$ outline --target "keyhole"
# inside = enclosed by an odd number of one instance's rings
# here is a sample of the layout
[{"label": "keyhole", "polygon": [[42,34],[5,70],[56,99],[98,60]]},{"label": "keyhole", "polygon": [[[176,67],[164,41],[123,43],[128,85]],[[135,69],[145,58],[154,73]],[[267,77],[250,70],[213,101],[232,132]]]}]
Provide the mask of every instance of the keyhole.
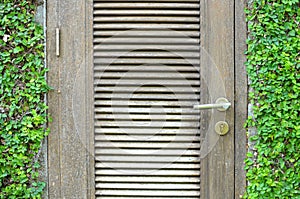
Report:
[{"label": "keyhole", "polygon": [[225,127],[223,123],[222,124],[221,123],[219,127],[221,128],[219,129],[221,133],[224,133],[224,129]]}]

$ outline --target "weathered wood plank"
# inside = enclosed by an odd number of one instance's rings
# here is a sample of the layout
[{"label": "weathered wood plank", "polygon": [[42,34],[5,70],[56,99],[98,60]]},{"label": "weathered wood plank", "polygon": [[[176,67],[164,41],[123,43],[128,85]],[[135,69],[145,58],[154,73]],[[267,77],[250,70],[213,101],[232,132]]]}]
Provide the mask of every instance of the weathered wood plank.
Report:
[{"label": "weathered wood plank", "polygon": [[127,29],[125,30],[132,29],[185,29],[199,29],[199,25],[197,24],[188,24],[164,23],[114,23],[113,25],[111,24],[106,24],[94,25],[94,29],[107,29],[111,30],[116,29]]},{"label": "weathered wood plank", "polygon": [[[95,133],[98,134],[104,133],[107,134],[120,134],[125,133],[129,135],[141,134],[149,134],[153,133],[153,131],[150,131],[150,133],[146,131],[145,131],[142,133],[140,131],[136,131],[136,129],[128,128],[117,129],[115,128],[101,128],[97,127],[99,128],[95,128]],[[156,131],[155,132],[161,134],[176,134],[180,135],[191,134],[197,135],[195,134],[199,133],[199,130],[194,128],[195,129],[187,129],[189,128],[183,129],[175,129],[169,128],[171,129],[159,129]]]},{"label": "weathered wood plank", "polygon": [[[140,142],[133,142],[129,143],[125,142],[104,142],[100,143],[95,143],[95,147],[99,147],[106,148],[104,147],[112,148],[110,147],[119,148],[137,148],[135,149],[142,148],[146,148],[153,149],[162,148],[166,149],[175,148],[181,149],[194,148],[199,149],[200,147],[200,143],[178,143],[174,142],[168,143],[161,144],[163,143],[158,143]],[[163,160],[163,159],[160,161],[165,161],[169,162],[169,160]],[[135,161],[139,162],[137,160],[137,159],[132,160]],[[188,159],[184,160],[188,162]],[[115,160],[118,161],[118,159]]]},{"label": "weathered wood plank", "polygon": [[246,141],[247,143],[246,131],[244,127],[244,124],[247,118],[247,80],[246,68],[244,63],[246,62],[246,57],[243,52],[247,49],[246,43],[247,35],[246,17],[245,16],[244,9],[246,6],[247,0],[235,0],[235,198],[240,198],[240,196],[244,194],[246,185],[246,175],[244,167],[245,167],[244,161],[246,157]]},{"label": "weathered wood plank", "polygon": [[85,118],[86,128],[86,138],[87,136],[86,148],[87,176],[87,199],[95,199],[95,160],[94,149],[95,151],[94,142],[94,130],[95,132],[94,125],[94,79],[93,75],[94,71],[92,65],[93,67],[93,58],[94,60],[93,53],[93,5],[94,1],[90,0],[85,0],[85,33],[86,39],[85,43],[86,47],[86,51],[85,55],[86,57],[85,73],[86,75],[83,80],[86,86],[86,90],[85,94],[86,98],[85,102],[86,106],[86,114]]},{"label": "weathered wood plank", "polygon": [[[199,139],[196,135],[189,135],[191,136],[184,135],[186,136],[172,135],[167,136],[165,135],[153,135],[149,136],[145,135],[137,135],[133,136],[125,135],[97,135],[95,136],[95,140],[100,141],[113,141],[111,142],[118,141],[129,141],[127,142],[134,141],[132,142],[140,141],[159,142],[173,142],[171,141],[178,142],[190,142],[199,140]],[[112,151],[111,155],[113,153],[113,149]],[[193,154],[196,155],[198,154]]]},{"label": "weathered wood plank", "polygon": [[[199,58],[199,52],[176,52],[178,53],[165,51],[166,52],[158,51],[149,51],[142,49],[139,50],[141,51],[130,51],[126,52],[122,51],[112,51],[114,52],[106,51],[98,51],[94,53],[95,58],[96,57],[119,57],[123,56],[135,58],[136,57],[147,57],[158,58],[162,57],[175,58]],[[119,43],[125,42],[132,43],[136,43],[134,42],[141,43],[137,41],[139,39],[127,38],[123,38],[121,39],[115,39],[114,42]],[[165,42],[176,43],[176,41],[182,41],[179,39],[174,39],[174,42],[170,41],[168,41],[168,39],[161,38],[161,39],[155,39],[156,43],[159,40],[160,40],[165,43]],[[146,43],[148,39],[152,43],[154,38],[140,38],[143,39]],[[198,41],[194,41],[195,43]]]},{"label": "weathered wood plank", "polygon": [[118,86],[118,84],[121,84],[123,86],[136,86],[137,88],[146,84],[154,84],[166,86],[175,86],[177,85],[192,86],[190,87],[199,85],[199,81],[197,80],[180,80],[172,79],[172,81],[167,81],[164,79],[146,79],[148,80],[142,79],[131,80],[129,79],[122,79],[118,81],[113,81],[119,79],[102,79],[98,78],[100,79],[95,81],[98,86],[107,85],[114,85]]},{"label": "weathered wood plank", "polygon": [[150,10],[125,10],[127,9],[121,10],[108,10],[104,9],[102,10],[98,10],[94,11],[94,14],[97,15],[110,15],[108,16],[115,15],[120,15],[124,16],[129,15],[139,15],[137,16],[144,15],[148,15],[152,16],[161,15],[171,15],[175,16],[182,15],[189,15],[198,16],[199,12],[198,11],[188,10],[190,11],[182,10],[160,10],[156,9]]},{"label": "weathered wood plank", "polygon": [[150,108],[152,107],[146,108],[134,108],[122,107],[118,107],[108,108],[104,107],[102,108],[96,108],[95,111],[96,112],[104,114],[106,113],[117,114],[127,114],[124,118],[130,118],[130,116],[127,115],[130,114],[130,113],[134,114],[147,114],[145,115],[154,114],[166,114],[164,115],[171,114],[179,114],[177,115],[184,114],[188,114],[195,115],[199,114],[199,111],[197,110],[193,110],[192,107],[186,108],[162,108],[164,107],[158,108]]},{"label": "weathered wood plank", "polygon": [[[234,6],[232,0],[203,0],[200,7],[201,11],[201,48],[201,71],[202,85],[201,100],[206,99],[213,100],[208,102],[213,102],[216,98],[226,96],[230,101],[234,102]],[[215,133],[213,128],[211,132],[207,132],[209,128],[208,124],[214,126],[217,121],[225,119],[229,124],[231,130],[227,135],[220,137],[216,143],[210,143],[206,152],[211,152],[202,160],[201,169],[201,198],[208,199],[217,199],[221,197],[225,199],[230,199],[234,198],[234,115],[234,109],[232,108],[226,111],[226,117],[220,113],[214,112],[210,120],[204,112],[202,113],[203,123],[201,123],[202,131],[206,133],[206,136]],[[208,103],[205,100],[200,103]],[[209,93],[204,92],[208,89]]]},{"label": "weathered wood plank", "polygon": [[[102,45],[111,44],[136,44],[141,47],[143,47],[143,45],[152,44],[160,44],[179,45],[177,44],[184,45],[194,45],[198,43],[199,43],[199,39],[193,38],[185,38],[185,34],[180,37],[173,37],[169,38],[159,37],[134,37],[136,38],[131,37],[127,37],[124,35],[119,35],[121,36],[116,36],[115,35],[113,39],[101,38],[96,38],[95,37],[94,42],[98,43],[97,42],[101,43],[101,48],[103,46]],[[175,53],[173,52],[161,52],[164,53]],[[198,51],[198,55],[194,55],[197,57],[199,56],[199,52]],[[111,26],[115,27],[115,24]],[[143,48],[139,48],[137,49],[141,49]],[[112,53],[114,52],[110,52],[108,53]]]},{"label": "weathered wood plank", "polygon": [[95,17],[94,20],[96,22],[119,22],[145,22],[143,23],[150,22],[199,22],[199,18],[197,17],[179,17],[165,16],[161,17],[155,16],[149,16],[145,17],[145,16],[136,17],[132,16],[118,17],[107,17],[100,16],[102,17]]},{"label": "weathered wood plank", "polygon": [[[195,93],[200,91],[200,88],[198,87],[181,86],[171,87],[172,86],[166,87],[162,87],[164,86],[159,87],[145,85],[143,86],[138,88],[134,87],[111,86],[101,87],[97,87],[93,90],[95,90],[95,92],[99,92],[112,91],[118,93],[123,92],[131,92],[135,91],[140,92],[149,92],[158,93],[158,94],[162,92],[171,92],[175,94],[184,93],[190,93],[195,92]],[[152,102],[146,101],[144,102],[139,102],[142,103],[155,105],[155,102]],[[199,78],[199,75],[195,76],[193,77]],[[129,102],[124,102],[123,100],[123,103],[129,104]],[[169,74],[171,73],[167,73],[165,74]],[[157,103],[157,105],[161,105],[159,104]],[[119,73],[117,72],[116,72],[117,74]]]},{"label": "weathered wood plank", "polygon": [[[168,100],[178,100],[178,104],[180,104],[180,100],[187,100],[194,101],[195,104],[197,101],[198,95],[197,97],[196,93],[191,92],[186,94],[175,93],[171,94],[164,94],[154,93],[156,94],[150,93],[143,94],[137,93],[119,93],[115,92],[117,93],[97,93],[95,94],[95,98],[99,98],[116,99],[122,99],[130,101],[132,99],[138,99],[161,100],[159,101]],[[197,112],[197,110],[196,110],[192,110],[190,111]],[[160,110],[162,110],[165,108],[161,107]],[[178,110],[176,111],[180,111],[182,110]],[[114,79],[111,80],[114,81]]]},{"label": "weathered wood plank", "polygon": [[[92,109],[93,90],[92,68],[88,67],[93,63],[92,58],[92,4],[91,0],[86,1],[82,0],[77,1],[67,0],[66,1],[48,2],[47,22],[47,36],[47,49],[49,72],[49,84],[55,88],[49,98],[49,111],[54,119],[50,126],[51,132],[49,136],[49,198],[73,198],[75,196],[82,199],[95,198],[93,180],[94,173],[93,170],[93,147],[93,140],[90,136],[93,132],[91,127],[93,127]],[[60,56],[56,58],[55,51],[55,37],[54,35],[56,27],[60,29]],[[57,98],[56,102],[51,96],[51,95]]]},{"label": "weathered wood plank", "polygon": [[188,65],[195,66],[199,65],[199,59],[193,58],[192,60],[191,58],[185,59],[181,58],[175,59],[176,58],[171,59],[151,58],[138,58],[134,59],[126,58],[96,58],[95,57],[94,62],[96,65],[106,65],[107,67],[111,64],[127,64],[125,65],[134,64],[147,65],[156,64],[160,64],[165,65],[169,64],[178,65]]},{"label": "weathered wood plank", "polygon": [[161,184],[153,183],[120,183],[116,184],[112,183],[98,183],[96,187],[102,189],[107,189],[116,187],[116,186],[120,188],[121,189],[130,189],[133,187],[135,187],[137,189],[143,189],[147,190],[152,189],[160,189],[165,190],[163,189],[174,190],[178,190],[182,189],[186,190],[186,189],[190,190],[194,190],[199,189],[199,186],[197,186],[194,184],[165,184],[162,186]]},{"label": "weathered wood plank", "polygon": [[[160,149],[158,153],[158,150],[148,149],[128,149],[124,150],[125,149],[121,150],[125,154],[132,154],[134,155],[139,154],[143,155],[144,154],[155,154],[159,153],[159,155],[164,155],[162,156],[171,155],[175,156],[179,155],[179,156],[183,155],[187,156],[188,155],[196,156],[199,154],[199,150],[196,149],[192,150],[183,150],[177,149],[161,150]],[[97,148],[95,151],[96,154],[103,155],[120,155],[120,149],[107,149]],[[170,164],[170,168],[169,166],[168,169],[173,168],[184,168],[189,169],[200,168],[198,164],[192,164],[176,165]],[[123,165],[123,167],[135,169],[133,168],[142,168],[146,167],[139,164],[131,165]],[[96,165],[97,168],[107,168],[107,166],[103,165]],[[149,165],[149,168],[153,168],[153,166]]]},{"label": "weathered wood plank", "polygon": [[[166,165],[161,166],[163,165],[160,163],[150,163],[152,164],[146,163],[141,163],[137,164],[134,162],[121,162],[117,163],[114,163],[114,168],[117,169],[123,169],[130,168],[135,169],[133,168],[150,169],[156,168],[175,169],[200,169],[200,165],[196,163],[197,164],[187,163],[183,164],[179,163],[174,163]],[[108,167],[107,163],[103,163],[99,162],[95,164],[95,168],[106,168]],[[195,182],[195,179],[192,178],[191,181],[185,181],[185,179],[183,179],[182,183],[191,183],[191,184]],[[100,181],[105,182],[110,182],[109,180],[101,179],[99,181]],[[129,180],[125,179],[125,182],[130,182]],[[141,180],[136,180],[136,182],[141,182]],[[197,182],[201,180],[198,177]],[[149,181],[149,183],[153,182],[154,181]],[[101,150],[105,150],[107,149],[103,149]],[[97,182],[99,180],[96,179]],[[182,150],[178,150],[181,151],[182,153]]]},{"label": "weathered wood plank", "polygon": [[56,44],[55,29],[57,26],[57,22],[58,16],[56,11],[58,10],[57,4],[47,1],[47,14],[51,13],[51,17],[47,16],[47,27],[46,31],[47,36],[46,41],[47,61],[47,65],[50,70],[48,73],[48,84],[55,89],[49,91],[48,98],[49,114],[54,115],[53,120],[49,125],[51,132],[48,138],[48,190],[48,198],[61,198],[61,189],[60,191],[61,183],[61,174],[60,165],[61,161],[60,152],[60,143],[61,119],[61,114],[60,109],[61,105],[60,100],[60,96],[58,92],[60,82],[59,69],[59,61],[55,55],[56,48],[55,50]]},{"label": "weathered wood plank", "polygon": [[130,3],[123,2],[119,3],[121,2],[113,3],[104,2],[102,3],[96,3],[94,4],[95,8],[99,9],[100,8],[115,8],[113,9],[124,8],[126,9],[131,8],[140,8],[147,9],[154,8],[163,9],[170,8],[174,9],[179,8],[199,8],[199,4],[197,3],[161,3],[163,2],[156,3],[150,2],[152,3],[143,3],[137,2],[139,3],[134,3],[128,2]]},{"label": "weathered wood plank", "polygon": [[158,190],[131,190],[120,190],[111,189],[113,190],[105,189],[104,190],[100,190],[96,192],[96,195],[107,196],[128,196],[132,197],[141,196],[155,197],[156,198],[158,196],[167,196],[171,197],[178,196],[183,196],[187,197],[192,196],[199,196],[199,191],[193,190],[194,191],[173,190],[165,191],[165,192]]},{"label": "weathered wood plank", "polygon": [[[138,169],[135,172],[134,170],[130,172],[130,169],[128,169],[128,173],[125,172],[123,171],[125,170],[117,170],[113,168],[111,169],[107,168],[105,169],[97,169],[96,172],[97,175],[113,176],[117,175],[121,176],[125,176],[129,174],[127,173],[133,174],[136,173],[143,176],[199,176],[199,173],[194,171],[195,170],[173,170],[163,169],[150,172],[148,171],[150,170]],[[189,159],[186,161],[192,162],[193,160],[197,161],[197,158],[195,158],[187,157],[189,158],[181,157],[178,159]],[[152,159],[150,156],[149,159],[151,158],[151,160],[163,159],[165,157],[157,157],[155,155]],[[116,159],[119,157],[115,156],[117,157],[110,156],[112,157],[106,157],[109,159]],[[124,154],[123,156],[119,156],[120,160],[124,160]],[[139,157],[132,157],[133,161]],[[105,156],[104,155],[101,159],[103,158],[104,160]],[[128,157],[126,158],[131,159],[131,157]]]},{"label": "weathered wood plank", "polygon": [[[170,51],[176,53],[178,52],[176,51],[186,51],[188,52],[199,51],[199,47],[200,48],[198,44],[191,44],[189,45],[185,44],[181,45],[169,44],[154,45],[150,43],[151,44],[144,44],[146,43],[140,44],[125,44],[119,45],[118,43],[114,44],[109,44],[108,42],[104,42],[99,45],[94,46],[94,49],[98,51],[108,51],[117,50],[128,51],[141,49],[160,50]],[[98,32],[100,33],[96,32],[93,34],[98,34],[97,36],[102,34],[105,35],[107,34],[109,36],[114,34],[118,34],[119,33],[111,32],[100,31]],[[186,33],[185,37],[186,36],[191,36],[189,35],[187,34],[193,34],[191,33]],[[195,34],[195,38],[200,36]],[[124,34],[124,32],[121,33]]]},{"label": "weathered wood plank", "polygon": [[198,122],[194,121],[186,121],[188,122],[180,121],[174,121],[176,122],[168,121],[163,121],[165,120],[159,121],[106,121],[98,120],[100,121],[96,121],[95,124],[101,127],[105,127],[110,128],[114,127],[117,128],[130,127],[130,126],[139,128],[143,128],[144,126],[145,130],[147,130],[153,128],[196,128],[199,126]]},{"label": "weathered wood plank", "polygon": [[187,177],[189,176],[184,177],[168,176],[160,177],[152,176],[154,177],[148,176],[121,176],[123,177],[117,176],[103,176],[99,177],[99,176],[95,178],[97,182],[117,182],[123,180],[127,182],[155,182],[159,183],[163,182],[188,183],[199,183],[200,181],[199,177]]},{"label": "weathered wood plank", "polygon": [[193,71],[190,73],[181,73],[176,71],[172,71],[168,72],[167,71],[163,72],[150,72],[148,71],[147,73],[141,70],[142,71],[135,72],[137,71],[119,72],[115,72],[117,71],[111,72],[107,71],[99,73],[95,72],[95,77],[101,79],[110,79],[108,78],[115,79],[120,79],[124,78],[129,79],[134,79],[132,80],[144,78],[145,79],[155,78],[160,79],[178,79],[184,81],[190,79],[199,79],[199,75],[200,76],[197,72],[198,71]]},{"label": "weathered wood plank", "polygon": [[108,114],[103,114],[95,116],[95,119],[104,120],[118,120],[123,121],[121,120],[130,121],[139,121],[143,120],[156,121],[197,121],[201,118],[200,117],[197,113],[197,115],[185,115],[177,114],[179,115],[157,114],[150,114],[152,115],[146,114],[130,114],[130,117],[118,114],[114,114],[106,113]]}]

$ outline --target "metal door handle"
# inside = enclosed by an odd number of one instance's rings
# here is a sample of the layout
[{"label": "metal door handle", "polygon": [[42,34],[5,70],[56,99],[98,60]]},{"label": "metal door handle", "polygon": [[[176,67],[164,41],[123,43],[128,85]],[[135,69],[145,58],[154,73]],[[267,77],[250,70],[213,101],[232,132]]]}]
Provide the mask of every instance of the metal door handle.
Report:
[{"label": "metal door handle", "polygon": [[231,103],[225,98],[219,98],[217,99],[215,104],[206,104],[194,105],[194,107],[192,108],[201,110],[204,109],[210,109],[217,108],[217,110],[222,111],[226,111],[231,105]]}]

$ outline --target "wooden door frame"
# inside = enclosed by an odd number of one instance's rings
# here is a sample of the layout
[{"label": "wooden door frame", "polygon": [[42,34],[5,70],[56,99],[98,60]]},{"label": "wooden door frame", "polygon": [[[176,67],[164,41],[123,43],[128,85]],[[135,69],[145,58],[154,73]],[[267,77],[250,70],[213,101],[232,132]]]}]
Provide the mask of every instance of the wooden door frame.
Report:
[{"label": "wooden door frame", "polygon": [[[51,132],[48,138],[48,198],[72,198],[76,197],[89,199],[95,197],[94,178],[94,162],[93,153],[94,153],[93,116],[93,36],[92,32],[93,28],[92,20],[93,0],[47,0],[47,37],[46,41],[47,45],[46,49],[47,53],[47,65],[50,70],[48,74],[48,84],[54,88],[48,95],[49,112],[52,116],[53,120],[49,125]],[[232,57],[231,61],[234,65],[233,77],[231,87],[235,95],[232,97],[234,101],[234,107],[229,113],[234,119],[229,121],[231,125],[235,124],[233,135],[222,138],[225,143],[232,143],[232,150],[234,154],[233,175],[229,178],[234,180],[234,186],[229,185],[228,190],[234,192],[233,198],[238,198],[245,192],[246,180],[244,168],[244,161],[246,153],[246,133],[243,125],[247,117],[247,77],[244,63],[246,60],[244,53],[246,49],[246,43],[247,31],[244,10],[247,0],[201,0],[201,8],[210,8],[201,17],[203,23],[214,13],[211,6],[217,2],[222,9],[227,9],[221,5],[225,3],[230,4],[231,12],[227,13],[232,20],[230,34],[233,34],[233,48],[231,49]],[[77,92],[76,97],[83,102],[82,107],[79,107],[84,124],[81,127],[81,131],[76,133],[76,127],[73,115],[71,114],[73,107],[71,98],[74,97],[74,89],[73,85],[79,70],[84,75],[79,78],[81,92]],[[60,55],[56,56],[56,28],[60,29]],[[212,28],[218,28],[216,23],[211,25],[208,33],[200,33],[207,36],[212,33]],[[207,48],[211,48],[222,41],[218,42],[207,43]],[[209,198],[209,194],[203,192],[203,196]],[[216,168],[210,168],[213,173]],[[217,183],[210,186],[218,186]],[[215,32],[215,34],[220,34],[220,32]],[[214,199],[212,194],[210,199]],[[212,188],[208,191],[213,192]],[[234,139],[229,141],[225,139]]]},{"label": "wooden door frame", "polygon": [[246,176],[245,165],[244,161],[246,157],[247,147],[247,141],[246,130],[244,124],[248,116],[248,80],[246,68],[245,64],[246,60],[245,51],[247,48],[246,42],[247,36],[247,27],[246,18],[244,10],[247,4],[247,0],[235,0],[234,17],[235,35],[234,49],[235,59],[235,123],[235,185],[235,198],[240,198],[245,193],[246,183]]},{"label": "wooden door frame", "polygon": [[[48,199],[67,199],[71,198],[90,199],[95,198],[94,189],[94,141],[93,128],[94,124],[93,109],[93,26],[93,0],[48,0],[46,3],[47,9],[46,24],[47,28],[46,35],[47,67],[49,68],[48,79],[49,85],[54,89],[50,91],[48,97],[49,113],[53,120],[49,125],[51,132],[48,138]],[[73,102],[80,102],[80,106]],[[74,111],[81,114],[75,115]]]}]

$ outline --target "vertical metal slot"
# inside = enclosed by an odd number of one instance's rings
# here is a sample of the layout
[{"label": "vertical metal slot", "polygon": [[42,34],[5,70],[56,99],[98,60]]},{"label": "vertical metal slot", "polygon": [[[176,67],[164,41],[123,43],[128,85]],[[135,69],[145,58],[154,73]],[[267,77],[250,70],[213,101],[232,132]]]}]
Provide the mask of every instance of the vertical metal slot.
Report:
[{"label": "vertical metal slot", "polygon": [[59,57],[60,55],[60,32],[59,28],[56,28],[56,56]]}]

